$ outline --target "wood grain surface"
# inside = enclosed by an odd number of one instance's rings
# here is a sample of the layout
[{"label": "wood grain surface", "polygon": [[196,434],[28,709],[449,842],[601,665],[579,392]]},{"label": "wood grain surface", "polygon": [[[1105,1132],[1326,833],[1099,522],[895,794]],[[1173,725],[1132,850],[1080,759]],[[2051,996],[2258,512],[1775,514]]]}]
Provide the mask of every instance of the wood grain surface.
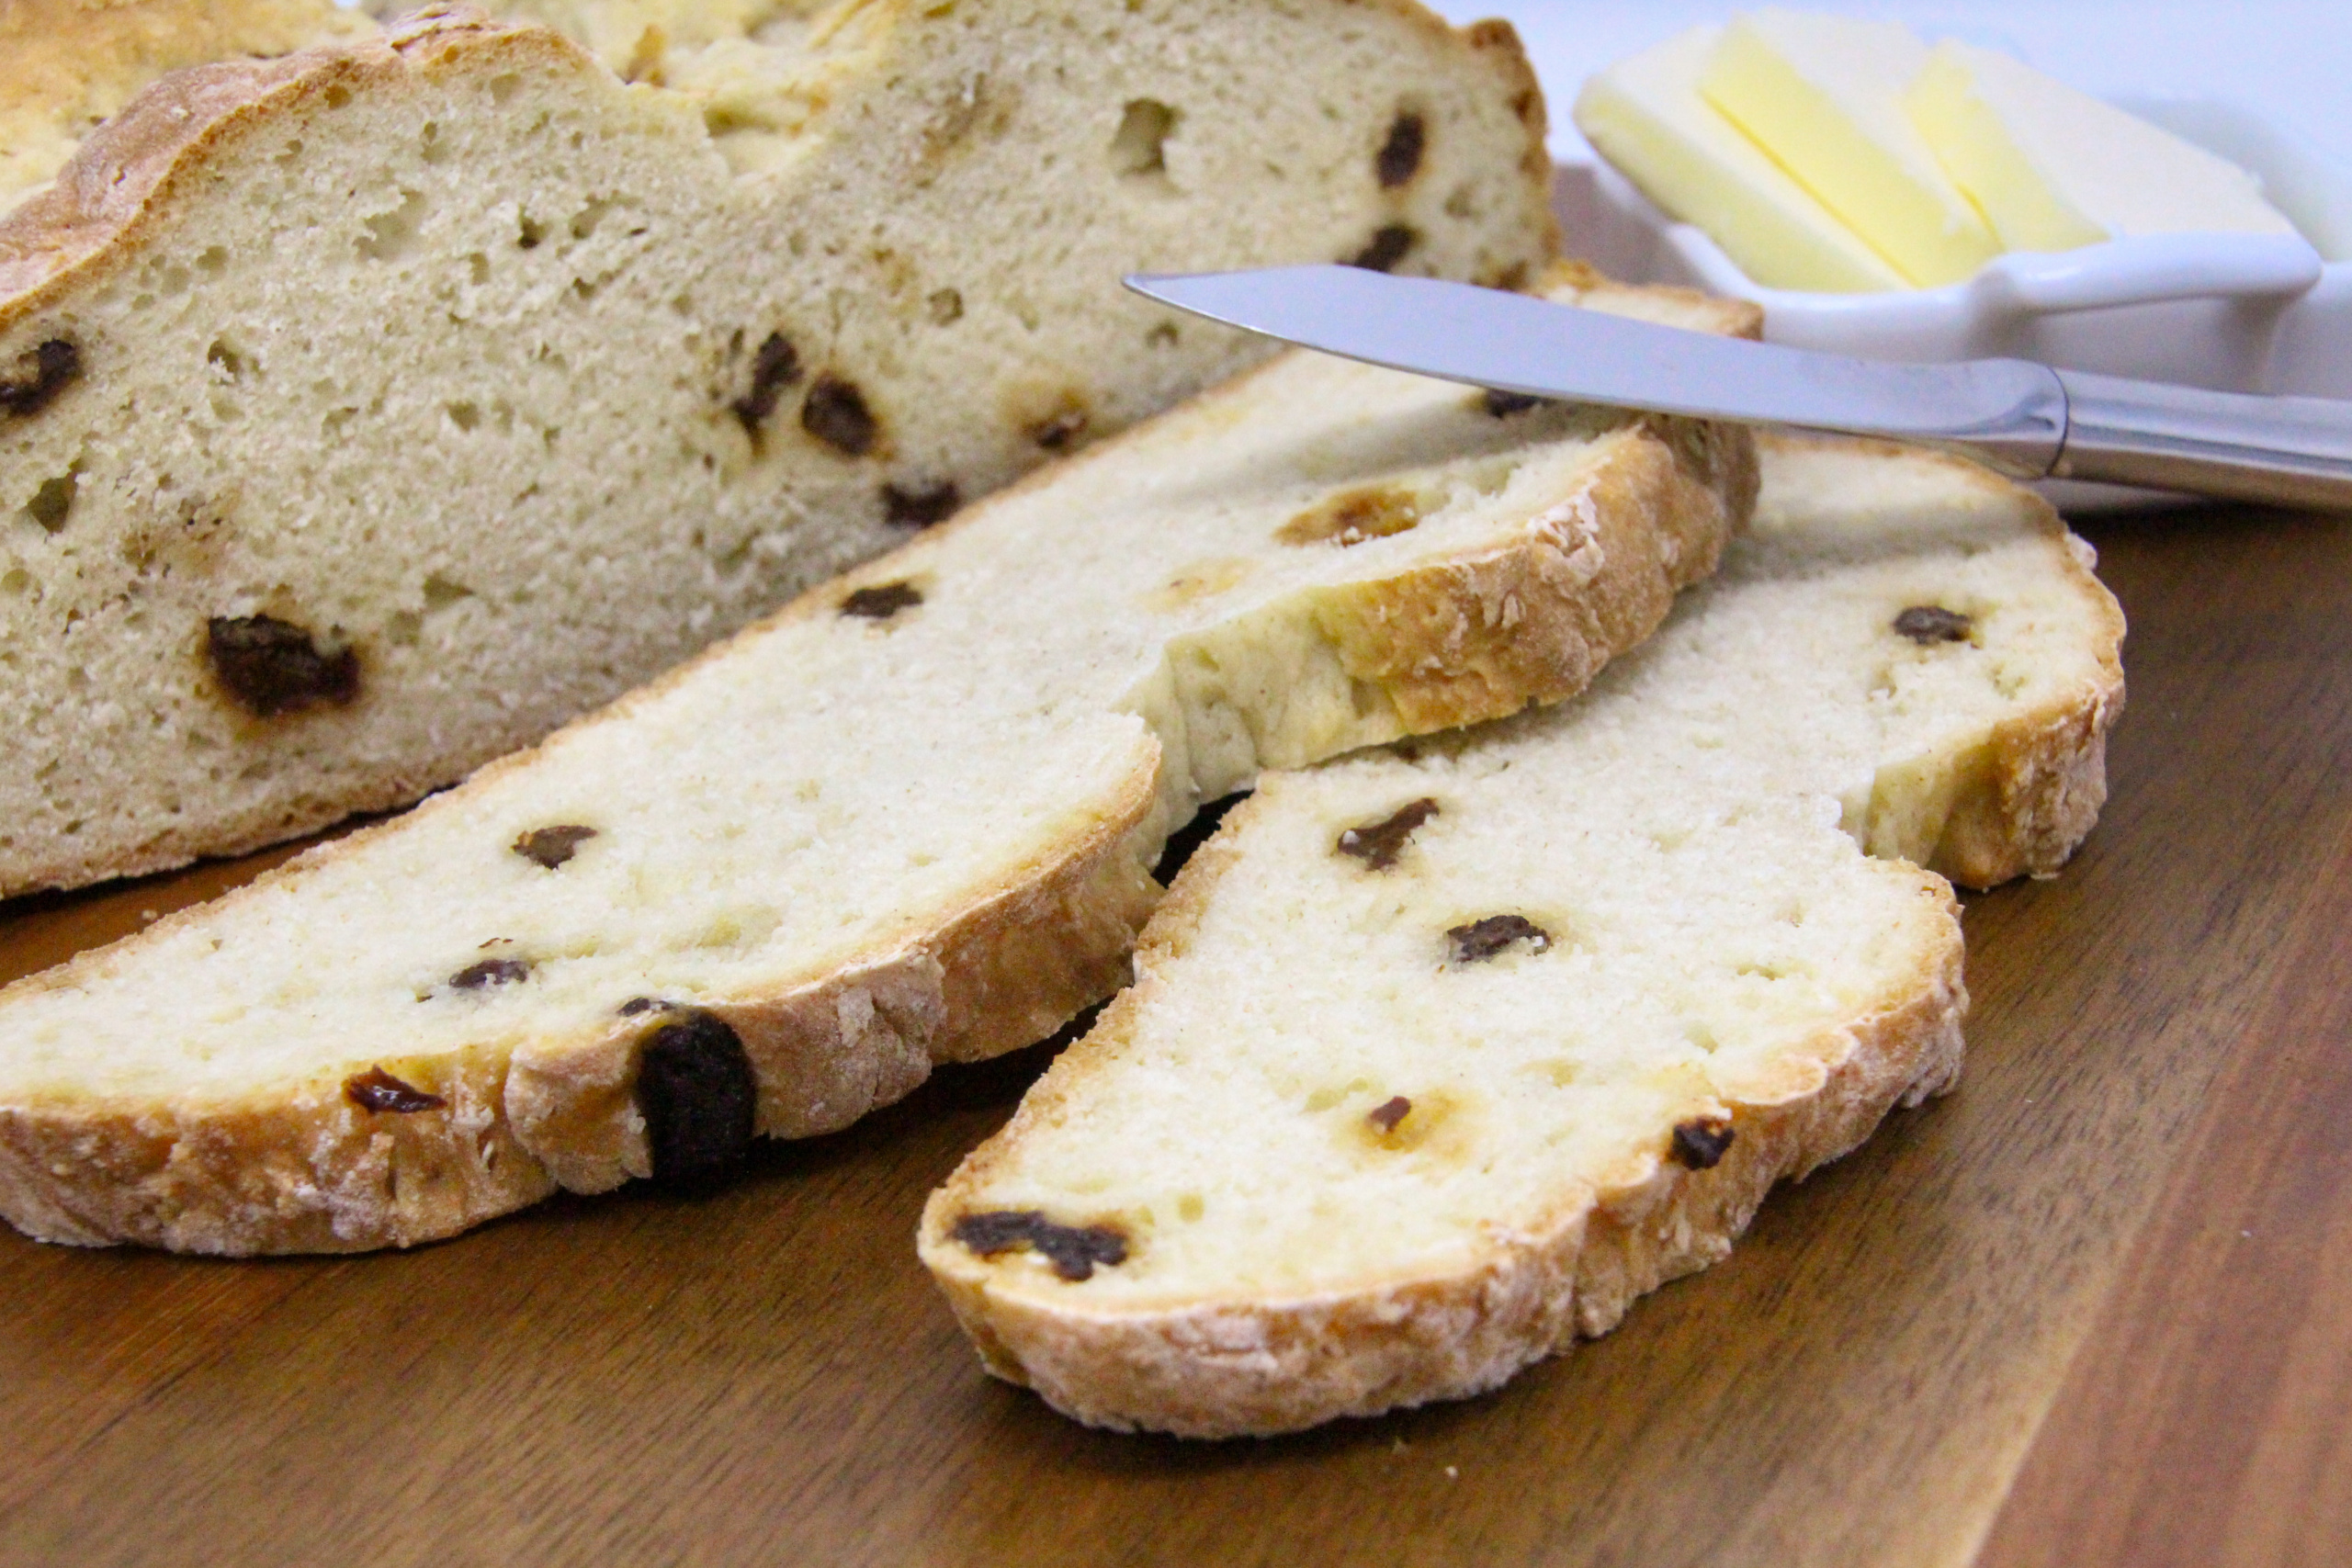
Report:
[{"label": "wood grain surface", "polygon": [[[42,1247],[0,1233],[0,1563],[1316,1563],[1963,1564],[2352,1562],[2352,522],[2207,510],[2112,519],[2088,530],[2131,618],[2129,710],[2114,739],[2107,817],[2065,875],[1970,898],[1970,1063],[1955,1095],[1893,1120],[1856,1155],[1773,1198],[1731,1260],[1640,1303],[1623,1327],[1481,1399],[1274,1441],[1206,1445],[1088,1432],[982,1374],[912,1255],[911,1233],[925,1191],[1007,1114],[1044,1053],[942,1075],[908,1102],[836,1137],[763,1149],[749,1178],[719,1192],[560,1200],[460,1239],[402,1255],[239,1263]],[[252,874],[262,860],[0,908],[0,976],[31,970]]]}]

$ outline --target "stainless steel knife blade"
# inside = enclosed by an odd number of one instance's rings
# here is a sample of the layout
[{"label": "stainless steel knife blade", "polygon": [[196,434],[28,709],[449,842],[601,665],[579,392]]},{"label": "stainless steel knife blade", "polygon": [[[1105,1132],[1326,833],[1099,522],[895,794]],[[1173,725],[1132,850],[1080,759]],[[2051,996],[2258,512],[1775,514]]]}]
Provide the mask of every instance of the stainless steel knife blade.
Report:
[{"label": "stainless steel knife blade", "polygon": [[2088,375],[2007,358],[1928,365],[1872,361],[1724,338],[1508,292],[1339,265],[1306,265],[1220,274],[1131,276],[1125,282],[1143,296],[1213,320],[1365,362],[1516,393],[1736,421],[1891,436],[1960,448],[2016,477],[2098,479],[2295,504],[2352,506],[2352,405],[2319,399],[2256,397]]}]

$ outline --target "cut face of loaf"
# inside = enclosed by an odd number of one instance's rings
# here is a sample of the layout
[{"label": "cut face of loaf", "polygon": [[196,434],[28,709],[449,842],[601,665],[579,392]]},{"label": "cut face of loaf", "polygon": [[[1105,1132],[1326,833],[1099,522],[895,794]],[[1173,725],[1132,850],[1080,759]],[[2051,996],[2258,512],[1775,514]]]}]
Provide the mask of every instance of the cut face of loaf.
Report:
[{"label": "cut face of loaf", "polygon": [[[1154,308],[1120,288],[1122,273],[1348,258],[1488,283],[1528,279],[1550,251],[1541,101],[1507,28],[1454,33],[1410,5],[1250,0],[843,5],[820,16],[712,3],[537,7],[592,38],[644,11],[634,39],[686,40],[618,60],[633,85],[557,31],[430,12],[375,37],[165,76],[86,139],[55,182],[0,221],[0,701],[12,728],[0,764],[0,896],[231,852],[416,796],[550,729],[1038,464],[1124,425],[1263,355],[1263,344]],[[58,8],[49,52],[110,47],[82,12]]]},{"label": "cut face of loaf", "polygon": [[[831,1131],[912,1089],[936,1060],[975,1058],[1036,1041],[1125,980],[1127,949],[1159,892],[1148,872],[1172,827],[1260,771],[1566,697],[1661,621],[1678,587],[1707,572],[1754,499],[1753,449],[1744,434],[1610,411],[1493,401],[1475,390],[1310,355],[1282,360],[990,500],[620,703],[390,823],[323,848],[237,894],[0,993],[0,1213],[40,1237],[233,1252],[368,1247],[441,1236],[564,1186],[582,1191],[721,1164],[759,1134]],[[1591,302],[1752,331],[1747,307],[1598,288]]]},{"label": "cut face of loaf", "polygon": [[1770,1187],[1851,1149],[1889,1110],[1947,1088],[1961,1066],[1962,933],[1945,874],[1976,885],[2056,870],[2103,801],[2103,737],[2121,701],[2120,612],[2040,502],[1963,464],[1890,448],[1768,445],[1757,525],[1660,633],[1571,705],[1265,781],[1187,865],[1137,949],[1137,979],[929,1203],[920,1246],[988,1366],[1088,1423],[1206,1436],[1271,1433],[1491,1389],[1527,1363],[1614,1325],[1636,1295],[1723,1257]]}]

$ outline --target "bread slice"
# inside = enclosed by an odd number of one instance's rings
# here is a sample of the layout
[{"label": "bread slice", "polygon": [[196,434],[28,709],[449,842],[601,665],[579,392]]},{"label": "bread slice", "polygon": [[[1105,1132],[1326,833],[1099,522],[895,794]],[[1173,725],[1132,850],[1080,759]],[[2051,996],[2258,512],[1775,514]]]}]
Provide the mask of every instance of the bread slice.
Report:
[{"label": "bread slice", "polygon": [[1946,875],[1977,886],[2057,870],[2103,801],[2103,738],[2121,702],[2120,611],[2042,503],[1966,464],[1895,448],[1772,444],[1756,526],[1658,635],[1569,706],[1265,780],[1189,863],[1142,938],[1136,981],[929,1202],[920,1247],[988,1367],[1087,1423],[1205,1437],[1267,1433],[1492,1389],[1527,1363],[1615,1325],[1635,1296],[1723,1257],[1770,1187],[1854,1147],[1888,1111],[1949,1087],[1962,1062],[1962,937]]},{"label": "bread slice", "polygon": [[[559,32],[432,8],[379,36],[164,75],[85,140],[55,180],[0,220],[0,701],[13,726],[0,765],[0,896],[228,853],[413,797],[552,728],[1022,472],[1262,357],[1262,344],[1127,296],[1122,272],[1341,258],[1490,283],[1527,279],[1551,250],[1540,97],[1507,28],[1453,31],[1406,0],[849,2],[810,17],[776,5],[681,0],[662,7],[537,5],[598,37],[637,14],[628,82]],[[145,68],[96,11],[54,8],[49,53],[88,49],[116,87]],[[74,123],[61,87],[25,113]]]},{"label": "bread slice", "polygon": [[[1611,411],[1536,405],[1315,355],[1284,359],[996,497],[631,696],[396,820],[314,852],[229,897],[0,992],[0,1214],[40,1237],[228,1252],[356,1248],[438,1237],[563,1187],[586,1191],[725,1162],[752,1137],[826,1132],[910,1090],[938,1060],[974,1058],[1032,1043],[1125,980],[1127,949],[1159,892],[1148,873],[1170,829],[1258,772],[1566,696],[1662,619],[1678,587],[1707,572],[1754,498],[1753,448],[1744,433]],[[1589,301],[1753,331],[1751,307],[1595,287]]]}]

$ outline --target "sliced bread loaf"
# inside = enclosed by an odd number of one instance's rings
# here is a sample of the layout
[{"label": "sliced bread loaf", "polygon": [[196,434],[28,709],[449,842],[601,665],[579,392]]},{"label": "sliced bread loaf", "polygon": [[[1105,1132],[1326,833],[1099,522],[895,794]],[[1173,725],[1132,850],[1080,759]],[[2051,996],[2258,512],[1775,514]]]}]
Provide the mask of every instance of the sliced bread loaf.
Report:
[{"label": "sliced bread loaf", "polygon": [[[911,1089],[938,1060],[983,1056],[1037,1040],[1125,979],[1127,949],[1159,892],[1148,873],[1171,827],[1259,772],[1564,697],[1661,621],[1678,587],[1706,572],[1754,498],[1753,450],[1745,434],[1600,410],[1497,402],[1466,389],[1309,355],[1283,360],[1001,494],[631,696],[396,820],[322,849],[222,900],[0,992],[0,1214],[40,1237],[232,1252],[368,1247],[441,1236],[563,1186],[583,1191],[723,1163],[752,1137],[830,1131]],[[1602,288],[1588,299],[1752,331],[1750,307]]]},{"label": "sliced bread loaf", "polygon": [[[808,17],[792,6],[681,0],[661,6],[537,5],[586,36],[629,42],[632,85],[559,32],[430,9],[379,36],[164,76],[85,139],[55,180],[0,221],[0,897],[238,850],[415,796],[549,729],[1027,469],[1260,357],[1260,346],[1124,294],[1122,272],[1338,257],[1492,283],[1525,279],[1550,250],[1541,100],[1507,28],[1454,32],[1405,0],[846,3]],[[49,56],[86,49],[115,87],[153,65],[96,20],[173,9],[53,10]],[[222,12],[300,27],[301,6],[247,3]],[[78,131],[64,85],[26,114]]]},{"label": "sliced bread loaf", "polygon": [[1142,938],[1136,981],[929,1203],[921,1250],[989,1368],[1088,1423],[1206,1436],[1268,1433],[1491,1389],[1527,1363],[1614,1325],[1636,1295],[1724,1256],[1770,1186],[1851,1149],[1890,1109],[1947,1088],[1962,1062],[1962,937],[1946,874],[1974,885],[2056,870],[2090,826],[2103,797],[2103,737],[2120,704],[2120,614],[2051,513],[2029,495],[1962,463],[1890,448],[1770,445],[1757,525],[1658,636],[1569,706],[1267,780],[1192,860]]}]

